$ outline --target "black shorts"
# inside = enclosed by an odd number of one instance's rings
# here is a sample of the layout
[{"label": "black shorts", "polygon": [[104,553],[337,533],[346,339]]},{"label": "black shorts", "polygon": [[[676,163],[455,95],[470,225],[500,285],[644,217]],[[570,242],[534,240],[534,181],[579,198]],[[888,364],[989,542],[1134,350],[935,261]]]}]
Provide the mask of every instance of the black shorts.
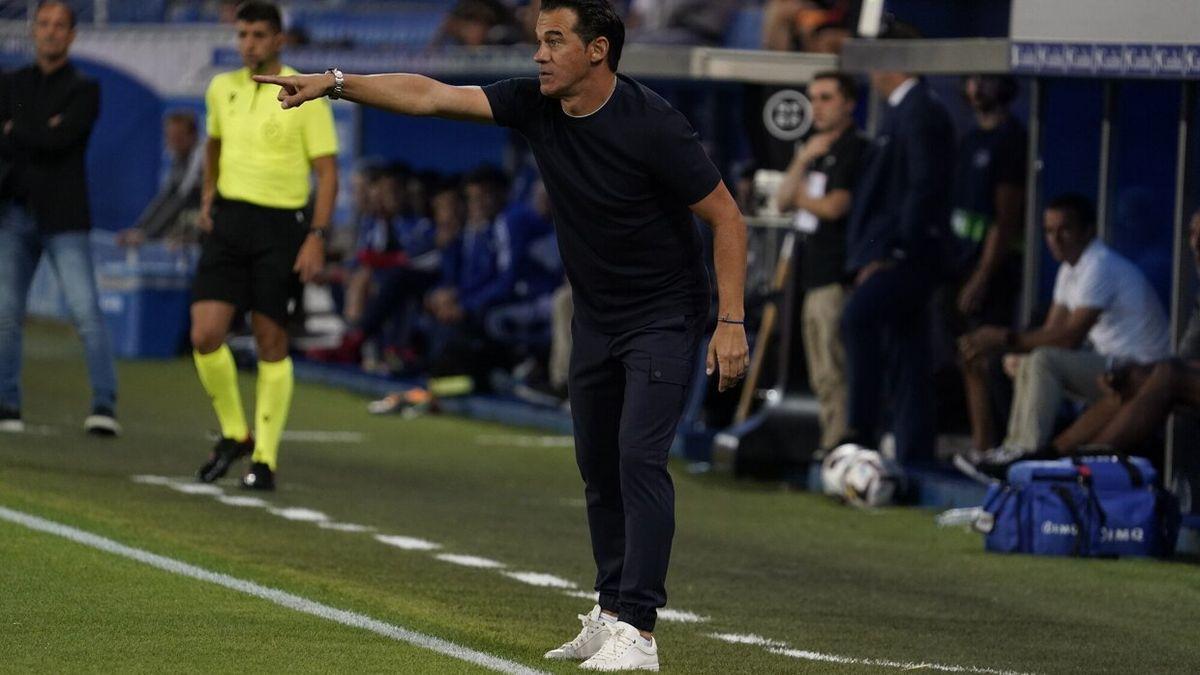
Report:
[{"label": "black shorts", "polygon": [[239,201],[217,199],[212,208],[213,230],[202,237],[201,254],[193,284],[193,302],[213,300],[232,304],[240,310],[260,313],[285,326],[300,297],[302,286],[298,276],[293,270],[296,258],[308,231],[308,217],[303,209],[274,209]]}]

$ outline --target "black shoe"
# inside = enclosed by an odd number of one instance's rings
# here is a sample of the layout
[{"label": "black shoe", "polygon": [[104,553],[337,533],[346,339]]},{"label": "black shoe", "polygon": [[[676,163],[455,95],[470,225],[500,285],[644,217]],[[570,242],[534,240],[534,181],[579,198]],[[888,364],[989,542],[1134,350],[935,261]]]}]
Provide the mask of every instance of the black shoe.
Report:
[{"label": "black shoe", "polygon": [[0,407],[0,432],[15,433],[21,433],[25,431],[25,427],[18,409],[12,408]]},{"label": "black shoe", "polygon": [[96,406],[85,420],[84,425],[85,432],[91,435],[109,437],[114,437],[120,435],[121,431],[121,426],[117,421],[114,411],[110,408],[102,406]]},{"label": "black shoe", "polygon": [[259,462],[253,462],[249,470],[242,478],[241,484],[243,488],[256,490],[273,491],[275,488],[273,471],[265,463]]},{"label": "black shoe", "polygon": [[197,471],[197,477],[200,482],[211,483],[223,477],[237,460],[252,453],[254,448],[253,438],[249,438],[243,441],[239,441],[229,438],[221,438],[214,448],[207,462]]}]

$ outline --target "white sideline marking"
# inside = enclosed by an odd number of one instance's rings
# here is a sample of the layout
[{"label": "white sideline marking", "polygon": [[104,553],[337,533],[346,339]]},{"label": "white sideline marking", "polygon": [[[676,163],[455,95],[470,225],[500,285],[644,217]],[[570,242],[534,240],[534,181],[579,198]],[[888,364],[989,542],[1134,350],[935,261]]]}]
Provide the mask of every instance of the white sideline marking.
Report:
[{"label": "white sideline marking", "polygon": [[416,538],[403,536],[391,535],[376,535],[375,538],[379,542],[405,550],[422,551],[426,551],[435,550],[441,548],[439,544]]},{"label": "white sideline marking", "polygon": [[[658,610],[657,614],[658,618],[668,622],[691,623],[700,623],[709,621],[709,618],[689,611],[665,608]],[[575,590],[568,590],[563,592],[565,596],[597,602],[599,598],[597,593],[593,591]]]},{"label": "white sideline marking", "polygon": [[223,489],[215,485],[199,483],[184,483],[172,482],[167,484],[170,488],[186,494],[217,496],[224,495]]},{"label": "white sideline marking", "polygon": [[135,475],[131,479],[137,483],[149,485],[155,485],[166,486],[171,484],[173,480],[165,476],[147,475]]},{"label": "white sideline marking", "polygon": [[657,610],[657,617],[665,621],[683,623],[700,623],[707,622],[709,618],[689,611],[667,608]]},{"label": "white sideline marking", "polygon": [[[267,508],[270,513],[294,521],[311,522],[324,529],[354,533],[374,532],[375,528],[359,524],[333,522],[325,513],[301,507],[281,508],[271,508],[268,502],[256,497],[225,495],[218,486],[177,481],[163,476],[142,475],[131,477],[135,482],[152,485],[163,485],[189,494],[214,495],[219,502],[234,506]],[[520,582],[543,588],[562,589],[566,595],[596,602],[598,598],[595,592],[578,590],[576,584],[568,580],[544,573],[502,571],[501,574]],[[508,565],[498,561],[482,557],[462,554],[443,553],[433,556],[440,561],[478,569],[504,570]],[[376,535],[375,539],[379,542],[405,550],[416,551],[433,551],[441,548],[440,544],[416,538],[396,535]],[[657,616],[667,622],[692,623],[708,622],[709,618],[689,611],[673,609],[661,609]],[[779,647],[787,647],[782,642]]]},{"label": "white sideline marking", "polygon": [[753,634],[739,634],[715,633],[710,635],[712,638],[733,644],[743,644],[755,646],[760,646],[772,648],[782,648],[787,647],[786,643],[776,641]]},{"label": "white sideline marking", "polygon": [[329,517],[325,514],[321,512],[304,508],[290,507],[279,509],[270,509],[269,512],[273,514],[289,520],[304,522],[312,522],[317,523],[329,521]]},{"label": "white sideline marking", "polygon": [[495,446],[513,446],[525,448],[535,447],[546,448],[574,448],[574,437],[569,435],[532,436],[526,435],[481,435],[476,437],[476,443],[480,445]]},{"label": "white sideline marking", "polygon": [[435,555],[436,559],[453,564],[474,568],[485,569],[500,569],[507,566],[503,563],[486,558],[468,555],[452,554],[447,553]]},{"label": "white sideline marking", "polygon": [[282,441],[299,442],[336,443],[361,443],[365,442],[365,436],[362,432],[346,431],[293,430],[285,430],[282,435]]},{"label": "white sideline marking", "polygon": [[86,546],[140,562],[161,570],[214,584],[304,613],[351,627],[360,628],[397,641],[406,643],[500,672],[517,675],[536,674],[540,671],[441,639],[378,620],[365,615],[316,602],[290,593],[224,574],[207,570],[181,561],[124,545],[110,539],[68,526],[0,506],[0,519],[37,531],[55,535]]},{"label": "white sideline marking", "polygon": [[533,572],[500,572],[505,576],[530,585],[541,587],[564,589],[572,589],[576,587],[576,584],[568,580],[548,574]]},{"label": "white sideline marking", "polygon": [[353,533],[362,533],[374,531],[374,527],[352,523],[328,522],[321,522],[317,525],[323,529]]},{"label": "white sideline marking", "polygon": [[268,507],[269,503],[261,498],[244,496],[230,495],[217,496],[218,501],[224,504],[237,507],[260,508]]},{"label": "white sideline marking", "polygon": [[904,670],[932,670],[941,672],[972,673],[983,675],[1029,675],[1019,671],[1001,670],[981,667],[949,665],[927,662],[905,662],[893,660],[851,657],[791,648],[785,643],[751,634],[747,635],[715,633],[709,637],[733,644],[743,644],[763,647],[770,653],[803,660],[850,665],[861,665]]}]

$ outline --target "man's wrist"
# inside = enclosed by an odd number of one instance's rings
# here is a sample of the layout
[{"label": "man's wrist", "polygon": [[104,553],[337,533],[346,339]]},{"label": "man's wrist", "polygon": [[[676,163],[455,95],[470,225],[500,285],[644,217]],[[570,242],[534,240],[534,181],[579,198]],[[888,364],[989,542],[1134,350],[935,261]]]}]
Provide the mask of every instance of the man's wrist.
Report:
[{"label": "man's wrist", "polygon": [[1010,328],[1005,330],[1004,337],[1004,345],[1007,349],[1014,350],[1019,347],[1020,338],[1020,334],[1016,331]]},{"label": "man's wrist", "polygon": [[344,75],[341,70],[336,67],[331,67],[325,72],[326,80],[325,95],[332,100],[336,100],[342,98],[344,91]]}]

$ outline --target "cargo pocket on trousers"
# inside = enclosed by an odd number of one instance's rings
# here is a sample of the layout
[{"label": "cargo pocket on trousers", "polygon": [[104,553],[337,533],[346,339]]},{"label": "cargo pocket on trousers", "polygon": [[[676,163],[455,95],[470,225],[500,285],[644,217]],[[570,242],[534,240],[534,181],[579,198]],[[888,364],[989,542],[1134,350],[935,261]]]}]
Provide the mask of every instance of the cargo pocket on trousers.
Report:
[{"label": "cargo pocket on trousers", "polygon": [[690,382],[692,371],[692,364],[688,359],[666,356],[651,356],[649,377],[652,383],[660,382],[683,386],[687,386]]}]

